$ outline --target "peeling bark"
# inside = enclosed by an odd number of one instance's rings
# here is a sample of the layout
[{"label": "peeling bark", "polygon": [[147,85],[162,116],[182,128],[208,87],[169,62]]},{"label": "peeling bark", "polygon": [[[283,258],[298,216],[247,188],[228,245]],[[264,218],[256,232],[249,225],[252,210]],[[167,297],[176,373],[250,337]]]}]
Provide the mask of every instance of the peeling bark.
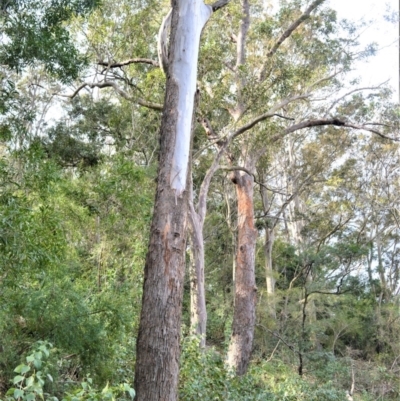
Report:
[{"label": "peeling bark", "polygon": [[201,31],[212,11],[211,7],[198,0],[174,0],[173,5],[167,85],[160,137],[160,156],[156,196],[148,251],[145,265],[142,307],[137,345],[137,353],[135,379],[136,401],[176,401],[179,375],[180,337],[186,241],[186,233],[188,202],[186,191],[194,101],[196,88],[197,58]]},{"label": "peeling bark", "polygon": [[167,15],[163,20],[159,30],[158,37],[158,41],[157,45],[158,51],[159,65],[162,70],[166,75],[168,67],[168,36],[170,32],[171,26],[172,12],[172,8]]}]

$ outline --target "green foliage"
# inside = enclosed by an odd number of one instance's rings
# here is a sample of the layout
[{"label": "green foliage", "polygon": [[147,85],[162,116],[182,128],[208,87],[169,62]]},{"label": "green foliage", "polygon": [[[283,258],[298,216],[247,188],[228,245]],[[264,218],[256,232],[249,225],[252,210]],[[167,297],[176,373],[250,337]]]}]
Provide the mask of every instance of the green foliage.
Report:
[{"label": "green foliage", "polygon": [[246,375],[242,377],[237,377],[225,369],[223,357],[214,348],[203,351],[199,350],[197,339],[188,337],[183,344],[180,383],[180,399],[187,401],[202,399],[203,400],[243,400],[254,401],[258,400],[275,401],[342,401],[345,396],[344,390],[338,388],[338,383],[332,379],[338,375],[340,367],[333,368],[332,364],[328,364],[331,371],[321,365],[324,374],[317,377],[300,378],[290,367],[278,361],[269,363],[263,362],[254,364]]},{"label": "green foliage", "polygon": [[243,400],[273,400],[272,394],[260,385],[258,376],[250,374],[242,378],[236,377],[225,369],[223,359],[219,353],[212,349],[202,352],[198,346],[198,339],[189,337],[184,340],[181,360],[180,383],[180,388],[179,395],[180,399],[187,401],[197,400],[200,398],[205,401],[222,399],[232,401],[240,399]]},{"label": "green foliage", "polygon": [[[51,354],[55,351],[51,343],[40,341],[33,347],[32,353],[26,357],[25,362],[17,366],[13,372],[18,374],[12,378],[13,387],[9,388],[5,396],[5,401],[32,401],[36,400],[57,401],[59,398],[49,393],[54,382],[53,376],[49,372],[55,369],[58,364],[51,361]],[[63,401],[94,401],[98,400],[125,401],[134,398],[135,394],[134,390],[126,383],[114,386],[107,385],[101,390],[97,390],[91,386],[93,381],[88,374],[78,387],[73,388],[70,383],[66,386],[72,388],[65,392],[61,399]]]},{"label": "green foliage", "polygon": [[141,295],[141,277],[145,254],[147,233],[152,203],[152,172],[134,166],[122,156],[116,157],[113,163],[105,164],[73,178],[45,156],[41,147],[33,146],[28,151],[2,158],[0,166],[0,211],[2,218],[0,224],[0,274],[2,278],[0,325],[2,351],[0,355],[0,375],[6,381],[12,376],[10,369],[26,346],[42,338],[50,340],[65,357],[60,358],[60,374],[67,377],[74,376],[80,377],[89,368],[97,382],[131,377],[134,357],[131,334],[137,324]]},{"label": "green foliage", "polygon": [[20,72],[25,66],[34,64],[38,62],[43,63],[48,72],[55,75],[65,83],[77,77],[78,73],[86,63],[85,58],[81,56],[71,40],[70,35],[64,24],[75,15],[83,15],[98,4],[98,0],[60,0],[49,2],[34,0],[18,0],[20,1],[3,2],[3,7],[0,14],[0,19],[2,23],[1,33],[5,39],[0,47],[0,62]]},{"label": "green foliage", "polygon": [[48,374],[48,367],[47,360],[50,354],[51,344],[46,342],[41,341],[34,347],[31,354],[26,357],[25,363],[22,363],[15,368],[14,371],[17,375],[13,377],[12,382],[15,387],[11,387],[6,394],[6,400],[14,400],[32,401],[39,398],[43,399],[44,394],[43,389],[46,379],[53,383],[53,378],[49,372]]}]

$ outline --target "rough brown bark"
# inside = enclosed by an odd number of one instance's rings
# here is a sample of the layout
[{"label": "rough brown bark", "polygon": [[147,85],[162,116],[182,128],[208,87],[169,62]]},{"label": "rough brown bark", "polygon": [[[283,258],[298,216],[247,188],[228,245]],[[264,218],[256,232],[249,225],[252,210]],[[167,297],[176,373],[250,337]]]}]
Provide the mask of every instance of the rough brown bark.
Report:
[{"label": "rough brown bark", "polygon": [[176,197],[175,191],[170,187],[171,162],[175,140],[176,98],[176,89],[173,82],[169,81],[167,87],[166,105],[161,128],[161,155],[153,220],[151,228],[150,241],[145,267],[142,307],[139,333],[137,343],[137,353],[135,379],[136,401],[143,401],[164,400],[173,401],[177,399],[177,391],[179,368],[179,346],[181,322],[181,313],[183,290],[185,246],[185,232],[187,216],[187,195],[186,190],[181,197]]},{"label": "rough brown bark", "polygon": [[236,260],[236,267],[235,304],[231,339],[228,354],[228,366],[235,371],[237,375],[242,375],[246,373],[252,352],[255,321],[256,294],[257,290],[255,283],[255,251],[257,232],[254,226],[254,221],[253,188],[254,180],[252,176],[242,171],[235,172],[234,182],[236,187],[238,206],[238,246]]},{"label": "rough brown bark", "polygon": [[187,195],[185,191],[182,197],[176,197],[175,191],[170,187],[171,156],[173,152],[175,129],[175,118],[174,107],[176,103],[174,83],[169,81],[167,88],[166,106],[163,118],[161,132],[161,156],[156,198],[148,252],[146,259],[140,327],[137,343],[137,354],[134,386],[137,394],[136,401],[164,400],[173,401],[177,399],[177,391],[179,368],[179,348],[184,271],[185,242],[185,232],[187,216]]},{"label": "rough brown bark", "polygon": [[[179,11],[182,6],[182,1],[175,0],[171,26],[170,65],[167,75],[167,83],[160,137],[160,156],[156,195],[149,245],[145,266],[141,317],[137,342],[137,353],[134,388],[135,386],[137,401],[177,401],[177,395],[179,372],[181,317],[185,264],[186,232],[188,205],[188,196],[186,190],[179,192],[172,185],[174,172],[173,167],[176,162],[177,130],[179,115],[180,88],[172,72],[174,60],[183,51],[178,47],[183,44],[178,40]],[[192,68],[198,68],[196,59]],[[195,96],[193,92],[186,96]]]}]

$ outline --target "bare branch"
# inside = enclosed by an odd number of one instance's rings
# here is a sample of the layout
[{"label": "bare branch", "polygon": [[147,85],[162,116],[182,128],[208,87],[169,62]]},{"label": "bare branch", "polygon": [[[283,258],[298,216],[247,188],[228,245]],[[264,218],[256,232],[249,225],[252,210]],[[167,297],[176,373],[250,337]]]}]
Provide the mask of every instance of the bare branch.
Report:
[{"label": "bare branch", "polygon": [[323,291],[314,290],[307,295],[310,296],[314,294],[331,295],[342,295],[354,290],[350,289],[352,288],[346,290],[340,291],[340,288],[338,288],[335,292]]},{"label": "bare branch", "polygon": [[283,33],[275,44],[267,54],[268,58],[275,54],[278,49],[283,42],[294,32],[297,27],[307,19],[309,18],[312,11],[322,3],[326,0],[315,0],[314,2],[310,4],[310,5],[300,17],[290,25],[288,29]]},{"label": "bare branch", "polygon": [[[233,166],[235,167],[220,167],[221,170],[228,171],[243,171],[247,174],[253,177],[254,183],[258,184],[259,186],[264,188],[272,192],[280,194],[285,196],[289,196],[290,202],[293,198],[293,194],[291,195],[281,192],[278,190],[272,188],[259,181],[255,175],[247,169],[243,167],[237,166]],[[274,218],[279,219],[279,217],[273,216],[269,216]],[[281,215],[279,213],[277,216]],[[285,207],[287,206],[286,204]]]},{"label": "bare branch", "polygon": [[159,111],[163,111],[163,105],[161,104],[155,103],[139,98],[135,99],[132,99],[138,104],[141,106],[151,109]]},{"label": "bare branch", "polygon": [[254,174],[247,169],[243,167],[238,166],[235,166],[231,167],[221,167],[222,170],[227,171],[242,171],[249,175],[253,177],[253,178],[256,183],[256,178]]},{"label": "bare branch", "polygon": [[217,1],[211,5],[211,7],[213,11],[214,12],[224,7],[229,4],[230,0],[219,0]]},{"label": "bare branch", "polygon": [[[268,59],[274,55],[282,44],[305,20],[309,18],[312,11],[326,0],[315,0],[296,21],[293,22],[283,34],[282,34],[274,45],[266,55]],[[260,73],[260,81],[264,81],[267,75],[266,70],[267,66],[265,64]]]},{"label": "bare branch", "polygon": [[245,132],[252,128],[257,124],[265,120],[275,116],[277,115],[275,112],[290,103],[297,100],[304,99],[305,99],[311,95],[306,94],[308,95],[300,95],[289,98],[286,99],[276,105],[266,113],[263,114],[255,118],[254,119],[237,130],[232,134],[232,139],[239,135],[240,135]]},{"label": "bare branch", "polygon": [[110,68],[117,68],[125,66],[132,64],[138,64],[140,63],[145,64],[149,64],[158,67],[159,63],[155,60],[144,58],[132,58],[134,59],[130,59],[120,62],[108,62],[100,60],[97,64],[103,66]]},{"label": "bare branch", "polygon": [[[213,145],[217,145],[218,149],[220,149],[226,146],[229,146],[231,139],[225,140],[227,139],[221,138],[215,133],[215,132],[210,122],[207,118],[203,117],[202,118],[198,118],[197,121],[200,122],[204,129],[209,140]],[[226,155],[229,161],[232,163],[234,159],[233,155],[228,151],[227,151]]]},{"label": "bare branch", "polygon": [[364,87],[355,89],[348,92],[339,98],[334,101],[328,109],[326,113],[326,115],[328,114],[330,110],[332,110],[334,106],[346,97],[356,92],[367,90],[376,90],[380,89],[382,85],[386,84],[389,81],[385,81],[377,86],[371,87]]},{"label": "bare branch", "polygon": [[326,120],[322,119],[320,120],[310,120],[306,121],[293,125],[285,130],[283,135],[281,137],[288,134],[301,129],[311,127],[330,125],[346,127],[347,128],[351,128],[368,131],[381,137],[388,140],[400,142],[400,138],[390,137],[385,135],[379,131],[368,127],[367,125],[359,125],[350,123],[336,119],[328,119]]},{"label": "bare branch", "polygon": [[322,78],[313,83],[307,87],[307,92],[309,92],[311,88],[312,88],[322,83],[323,82],[327,81],[333,78],[338,75],[342,72],[343,72],[343,69],[339,69],[339,70],[334,72],[330,75]]},{"label": "bare branch", "polygon": [[363,130],[368,131],[379,136],[384,139],[386,139],[392,141],[400,142],[400,138],[398,138],[387,136],[381,133],[381,132],[370,128],[365,125],[360,126],[360,125],[353,124],[349,123],[346,123],[344,126],[346,127]]},{"label": "bare branch", "polygon": [[345,122],[341,121],[338,119],[332,119],[326,120],[320,119],[322,120],[309,120],[301,122],[302,123],[295,124],[289,127],[285,130],[285,134],[288,134],[301,129],[309,127],[323,126],[327,125],[344,126]]},{"label": "bare branch", "polygon": [[259,324],[256,324],[257,327],[260,327],[271,334],[279,340],[284,344],[292,351],[295,353],[297,353],[299,352],[294,345],[290,344],[283,339],[278,333],[273,331],[269,329],[263,325]]},{"label": "bare branch", "polygon": [[346,220],[342,222],[342,215],[340,215],[339,223],[328,232],[323,238],[318,241],[317,252],[319,252],[320,248],[325,242],[328,238],[329,238],[335,233],[342,228],[351,220],[353,216],[351,214]]},{"label": "bare branch", "polygon": [[280,118],[293,121],[296,119],[289,117],[281,115],[282,114],[275,113],[274,116],[280,117]]},{"label": "bare branch", "polygon": [[102,81],[104,82],[90,83],[84,83],[79,86],[71,95],[57,95],[60,96],[67,97],[73,99],[84,87],[94,88],[96,87],[100,89],[108,87],[112,87],[120,96],[130,101],[135,102],[141,106],[160,111],[164,110],[163,109],[163,105],[151,102],[143,99],[130,96],[128,93],[121,88],[113,81]]}]

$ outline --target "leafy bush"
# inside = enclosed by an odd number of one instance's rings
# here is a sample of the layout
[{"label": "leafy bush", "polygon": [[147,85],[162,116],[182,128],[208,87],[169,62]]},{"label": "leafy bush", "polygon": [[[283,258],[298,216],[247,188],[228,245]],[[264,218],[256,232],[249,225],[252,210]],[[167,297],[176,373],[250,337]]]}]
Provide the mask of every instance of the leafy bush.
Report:
[{"label": "leafy bush", "polygon": [[180,389],[180,400],[187,401],[196,401],[200,399],[206,401],[224,400],[231,401],[255,401],[259,400],[268,401],[344,401],[346,392],[337,388],[336,383],[325,378],[320,380],[312,377],[302,378],[294,370],[278,361],[269,363],[265,362],[252,365],[248,373],[242,377],[237,377],[225,368],[224,361],[220,354],[212,348],[201,352],[198,346],[198,339],[194,337],[189,337],[184,340],[181,364]]},{"label": "leafy bush", "polygon": [[[18,374],[12,379],[13,385],[7,392],[5,397],[5,401],[32,401],[36,400],[59,401],[56,396],[49,393],[49,389],[53,381],[53,377],[49,372],[56,367],[51,363],[50,356],[53,351],[52,344],[44,341],[39,341],[32,350],[32,353],[27,356],[24,362],[17,366],[13,371]],[[101,401],[99,400],[123,401],[135,398],[135,391],[126,383],[114,386],[106,385],[101,391],[92,387],[92,380],[89,375],[77,386],[73,387],[66,391],[62,397],[62,401]]]}]

